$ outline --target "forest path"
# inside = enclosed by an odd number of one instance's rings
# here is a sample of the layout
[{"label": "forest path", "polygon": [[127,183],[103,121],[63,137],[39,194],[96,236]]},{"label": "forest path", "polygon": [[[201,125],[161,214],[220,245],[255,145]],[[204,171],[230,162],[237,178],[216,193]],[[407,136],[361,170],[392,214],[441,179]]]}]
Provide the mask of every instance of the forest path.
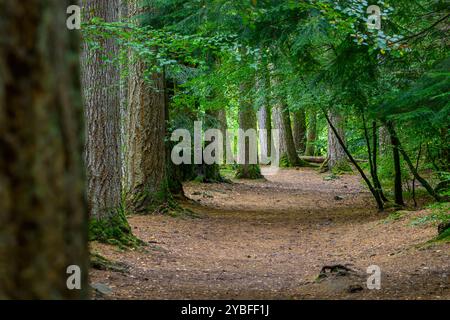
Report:
[{"label": "forest path", "polygon": [[[93,250],[112,260],[122,262],[129,270],[124,273],[109,271],[91,270],[91,281],[105,284],[113,290],[109,298],[128,299],[319,299],[338,298],[361,299],[376,298],[437,299],[450,298],[450,244],[422,245],[437,233],[434,226],[411,227],[409,219],[386,221],[388,215],[378,213],[370,196],[356,175],[346,175],[333,179],[310,168],[282,170],[264,181],[236,181],[232,184],[210,184],[188,183],[184,185],[186,194],[192,201],[183,204],[202,216],[198,218],[174,218],[166,216],[132,216],[129,221],[136,236],[149,243],[148,247],[136,250],[120,251],[116,247],[93,243]],[[315,281],[324,265],[344,264],[357,273],[341,277],[332,276],[320,281]],[[382,270],[381,290],[368,290],[366,286],[366,268],[371,265],[378,265]],[[419,211],[410,214],[419,215],[424,213]]]}]

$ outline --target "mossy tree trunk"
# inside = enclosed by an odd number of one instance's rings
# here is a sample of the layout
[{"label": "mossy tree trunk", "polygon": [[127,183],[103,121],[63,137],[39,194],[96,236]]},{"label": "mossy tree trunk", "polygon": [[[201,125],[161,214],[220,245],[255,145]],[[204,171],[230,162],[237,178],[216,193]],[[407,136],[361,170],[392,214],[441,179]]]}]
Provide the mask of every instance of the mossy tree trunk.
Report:
[{"label": "mossy tree trunk", "polygon": [[[0,1],[0,24],[3,35],[0,52],[0,167],[0,299],[78,299],[87,297],[88,291],[87,204],[85,198],[85,182],[82,156],[83,144],[83,112],[80,85],[78,53],[79,43],[76,30],[71,32],[66,28],[65,13],[70,1],[52,0],[48,1]],[[68,275],[66,271],[71,264],[81,267],[81,290],[68,290],[66,283]]]}]

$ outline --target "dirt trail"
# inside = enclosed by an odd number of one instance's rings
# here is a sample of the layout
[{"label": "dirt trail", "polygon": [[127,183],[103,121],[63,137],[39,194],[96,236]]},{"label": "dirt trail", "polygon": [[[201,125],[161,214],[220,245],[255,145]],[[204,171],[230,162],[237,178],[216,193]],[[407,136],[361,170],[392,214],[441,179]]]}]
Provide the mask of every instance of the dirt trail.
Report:
[{"label": "dirt trail", "polygon": [[[201,218],[173,218],[165,216],[133,216],[129,220],[135,234],[150,244],[146,248],[130,251],[121,251],[114,247],[95,243],[92,249],[112,260],[124,263],[128,269],[126,273],[107,271],[91,270],[91,282],[105,284],[113,290],[108,298],[131,299],[334,299],[342,298],[357,299],[450,299],[450,244],[422,245],[437,233],[434,226],[412,227],[408,218],[386,222],[387,214],[378,213],[370,196],[355,175],[345,175],[332,181],[312,169],[288,169],[267,177],[266,181],[239,181],[232,184],[209,184],[187,183],[185,187],[186,194],[192,201],[183,204],[199,214]],[[324,265],[344,264],[356,272],[346,276],[332,276],[319,281],[315,280]],[[381,290],[368,290],[366,286],[366,268],[371,265],[378,265],[382,270]],[[418,216],[424,212],[410,213]]]}]

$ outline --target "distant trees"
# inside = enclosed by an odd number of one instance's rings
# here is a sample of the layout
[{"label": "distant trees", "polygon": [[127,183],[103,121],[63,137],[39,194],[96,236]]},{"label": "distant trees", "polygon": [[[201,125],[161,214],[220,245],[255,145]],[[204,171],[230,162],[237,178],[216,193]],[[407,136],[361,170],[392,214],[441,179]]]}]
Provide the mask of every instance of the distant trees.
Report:
[{"label": "distant trees", "polygon": [[[2,43],[0,52],[0,162],[0,299],[78,299],[87,297],[88,287],[87,209],[82,155],[83,145],[83,111],[80,86],[77,32],[70,32],[66,27],[65,13],[70,1],[0,1],[0,19]],[[68,290],[66,283],[68,275],[66,271],[71,264],[81,269],[80,290]]]}]

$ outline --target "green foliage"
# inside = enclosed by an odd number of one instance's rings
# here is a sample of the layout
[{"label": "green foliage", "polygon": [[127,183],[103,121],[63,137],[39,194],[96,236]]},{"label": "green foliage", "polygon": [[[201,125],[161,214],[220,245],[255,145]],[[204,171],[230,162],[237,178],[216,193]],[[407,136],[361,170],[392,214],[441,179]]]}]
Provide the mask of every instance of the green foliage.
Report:
[{"label": "green foliage", "polygon": [[427,207],[431,212],[430,214],[422,217],[417,218],[412,221],[412,225],[417,225],[428,224],[430,223],[436,225],[442,222],[445,222],[450,221],[450,204],[449,202],[445,202],[443,203],[435,203],[428,206]]},{"label": "green foliage", "polygon": [[447,228],[446,230],[435,238],[435,241],[448,242],[450,242],[450,228]]},{"label": "green foliage", "polygon": [[[138,26],[132,20],[109,24],[97,18],[84,24],[83,35],[93,51],[99,48],[105,38],[117,41],[123,50],[119,57],[103,57],[106,62],[126,65],[129,49],[148,64],[148,73],[164,70],[167,77],[174,85],[170,98],[170,129],[183,127],[191,131],[193,120],[206,120],[206,111],[225,109],[227,113],[227,125],[231,130],[238,127],[238,110],[241,100],[250,101],[256,110],[265,106],[273,106],[281,97],[292,112],[300,110],[318,114],[317,125],[316,154],[323,155],[327,152],[327,125],[323,116],[323,112],[339,112],[346,120],[346,143],[354,158],[368,160],[369,147],[373,150],[372,140],[368,146],[364,134],[374,121],[377,127],[387,119],[393,122],[404,151],[417,163],[419,172],[428,169],[436,173],[450,171],[450,139],[449,68],[448,39],[444,29],[448,8],[443,1],[411,0],[398,0],[394,2],[346,0],[291,1],[173,0],[144,1],[151,10],[144,11]],[[393,166],[390,147],[385,145],[386,150],[378,159],[377,169],[386,194],[391,196],[393,187]],[[382,11],[382,29],[374,31],[367,28],[367,7],[370,3],[379,5]],[[401,171],[405,190],[410,185],[412,176],[402,160]],[[288,158],[282,157],[281,166],[289,166]],[[243,92],[241,84],[250,84],[247,89]],[[369,132],[368,137],[371,141],[373,133]],[[364,171],[369,170],[368,162]]]}]

